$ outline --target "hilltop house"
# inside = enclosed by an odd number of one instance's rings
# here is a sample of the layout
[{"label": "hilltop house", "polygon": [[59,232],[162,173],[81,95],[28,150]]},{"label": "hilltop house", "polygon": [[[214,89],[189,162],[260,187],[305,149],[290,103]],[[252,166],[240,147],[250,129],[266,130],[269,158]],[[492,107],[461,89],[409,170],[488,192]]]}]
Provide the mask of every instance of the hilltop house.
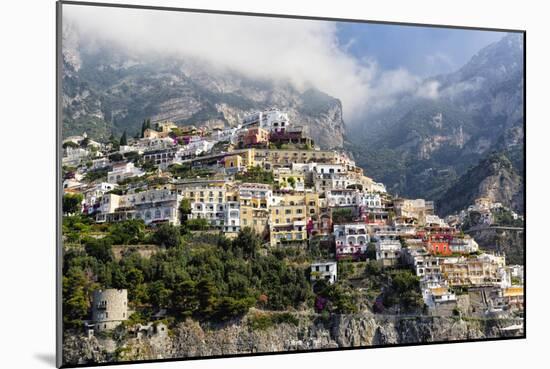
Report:
[{"label": "hilltop house", "polygon": [[334,230],[333,234],[335,239],[336,251],[336,256],[337,260],[348,258],[351,258],[355,260],[362,259],[366,257],[367,246],[370,240],[369,236],[366,231],[366,225],[361,223],[355,223],[351,224],[340,224],[334,225]]},{"label": "hilltop house", "polygon": [[310,269],[310,280],[313,282],[320,280],[324,280],[331,284],[335,283],[337,280],[337,262],[333,261],[319,261],[311,264]]},{"label": "hilltop house", "polygon": [[136,167],[133,162],[116,162],[118,163],[113,163],[112,170],[108,172],[107,176],[109,183],[119,183],[129,178],[143,176],[145,173],[140,169]]}]

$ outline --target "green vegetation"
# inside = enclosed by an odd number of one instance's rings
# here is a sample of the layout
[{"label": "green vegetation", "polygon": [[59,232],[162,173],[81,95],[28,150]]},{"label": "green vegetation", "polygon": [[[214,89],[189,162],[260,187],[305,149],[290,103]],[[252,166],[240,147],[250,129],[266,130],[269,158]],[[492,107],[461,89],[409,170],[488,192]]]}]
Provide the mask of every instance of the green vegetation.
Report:
[{"label": "green vegetation", "polygon": [[322,314],[325,312],[330,313],[343,314],[358,313],[358,306],[359,292],[350,285],[345,283],[339,282],[332,284],[328,284],[325,280],[321,280],[315,283],[315,289],[317,296],[315,304],[316,310]]},{"label": "green vegetation", "polygon": [[353,212],[351,208],[334,208],[332,211],[332,221],[336,224],[341,224],[353,221]]},{"label": "green vegetation", "polygon": [[[273,255],[260,255],[262,239],[249,228],[244,228],[233,241],[218,235],[195,236],[191,234],[180,235],[178,227],[166,225],[148,229],[139,221],[131,221],[109,226],[92,224],[83,216],[65,218],[63,231],[67,239],[78,237],[84,248],[66,248],[63,267],[65,277],[64,288],[65,323],[75,326],[87,317],[92,290],[99,288],[127,288],[133,310],[145,317],[160,308],[167,308],[173,316],[179,319],[190,317],[200,320],[224,321],[243,316],[253,306],[273,310],[296,308],[311,301],[311,288],[306,276],[306,268],[291,265]],[[137,251],[126,251],[120,261],[114,258],[112,248],[114,241],[128,244],[153,242],[164,247],[149,258],[142,257]],[[288,317],[281,315],[274,322],[288,321]],[[102,237],[90,237],[101,231]]]},{"label": "green vegetation", "polygon": [[252,315],[248,318],[248,323],[249,327],[253,330],[265,330],[274,326],[278,324],[288,324],[298,326],[300,321],[292,314],[287,312],[281,313],[261,313],[256,313]]},{"label": "green vegetation", "polygon": [[69,147],[72,148],[76,148],[81,147],[78,144],[72,141],[68,141],[64,143],[63,142],[62,148],[64,149]]},{"label": "green vegetation", "polygon": [[497,208],[492,211],[493,219],[493,224],[501,226],[524,227],[524,223],[522,219],[514,219],[510,210],[503,208]]},{"label": "green vegetation", "polygon": [[172,174],[173,177],[178,178],[188,178],[207,177],[213,174],[212,170],[200,168],[192,168],[190,164],[173,164],[168,167],[168,171]]},{"label": "green vegetation", "polygon": [[399,270],[392,272],[390,285],[384,291],[383,298],[383,302],[386,307],[397,305],[399,305],[406,310],[410,310],[423,307],[424,303],[420,291],[418,277],[414,275],[412,271],[407,269],[408,270]]},{"label": "green vegetation", "polygon": [[126,130],[125,130],[122,135],[120,139],[119,144],[121,146],[126,146],[128,143],[127,139],[127,135]]},{"label": "green vegetation", "polygon": [[101,169],[91,170],[85,173],[84,179],[86,182],[99,181],[106,181],[109,169],[107,168],[99,168]]},{"label": "green vegetation", "polygon": [[75,194],[67,193],[68,194],[64,194],[63,199],[62,207],[63,213],[68,214],[72,214],[80,212],[81,208],[81,204],[84,198],[82,194],[78,193],[79,194]]},{"label": "green vegetation", "polygon": [[257,166],[247,170],[246,172],[242,173],[237,173],[235,176],[235,180],[239,180],[245,182],[259,183],[270,184],[275,184],[274,179],[273,172],[265,170],[259,166]]}]

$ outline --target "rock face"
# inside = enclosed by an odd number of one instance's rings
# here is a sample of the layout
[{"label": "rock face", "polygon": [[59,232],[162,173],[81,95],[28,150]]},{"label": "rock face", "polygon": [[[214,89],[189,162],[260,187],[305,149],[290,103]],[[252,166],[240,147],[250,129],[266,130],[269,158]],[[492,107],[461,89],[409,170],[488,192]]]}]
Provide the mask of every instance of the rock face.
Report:
[{"label": "rock face", "polygon": [[328,323],[317,320],[312,321],[307,317],[302,317],[298,326],[290,324],[280,324],[265,330],[252,330],[246,323],[246,319],[219,327],[205,327],[194,321],[189,320],[179,324],[169,335],[126,339],[118,342],[113,349],[113,339],[88,338],[75,335],[66,338],[64,344],[64,361],[71,364],[96,362],[197,357],[220,355],[247,354],[266,352],[284,352],[296,350],[305,350],[431,342],[437,342],[497,337],[508,335],[522,335],[521,331],[509,332],[501,329],[518,323],[517,319],[473,319],[465,320],[449,317],[401,317],[397,316],[383,317],[365,313],[354,315],[334,315]]},{"label": "rock face", "polygon": [[[523,39],[521,35],[509,34],[501,40],[482,49],[465,65],[456,72],[427,79],[425,83],[432,83],[438,86],[436,96],[429,98],[406,94],[392,106],[370,114],[360,124],[348,125],[349,146],[358,164],[364,168],[367,174],[386,184],[388,191],[407,197],[417,197],[430,198],[444,203],[451,198],[445,196],[446,191],[454,185],[460,186],[461,178],[468,170],[487,158],[495,151],[504,154],[510,161],[519,176],[523,171],[523,110],[524,104],[523,87]],[[499,189],[498,181],[502,180],[506,186],[510,182],[505,177],[487,178],[482,190],[497,198],[507,198],[519,206],[521,201],[510,199],[522,193],[507,194],[520,188],[514,185]],[[482,179],[489,177],[489,173],[479,173]],[[459,209],[470,204],[461,203]]]},{"label": "rock face", "polygon": [[469,170],[452,185],[443,196],[444,201],[438,202],[438,207],[442,214],[446,214],[461,210],[465,207],[464,204],[473,204],[475,199],[479,197],[486,197],[490,199],[494,202],[500,202],[505,206],[513,209],[519,212],[523,212],[524,204],[524,199],[523,195],[524,183],[522,176],[518,173],[509,159],[504,153],[494,153]]},{"label": "rock face", "polygon": [[79,36],[78,30],[67,25],[63,33],[63,120],[64,135],[81,134],[85,131],[93,138],[102,139],[110,136],[111,132],[119,135],[126,130],[131,137],[138,132],[144,119],[161,120],[172,120],[179,124],[236,126],[246,113],[275,107],[287,112],[293,124],[305,126],[315,141],[323,148],[342,148],[345,127],[342,116],[342,105],[339,100],[313,88],[298,89],[286,81],[252,79],[235,71],[217,68],[190,58],[135,55],[123,47],[95,40],[92,45],[86,39]]},{"label": "rock face", "polygon": [[484,227],[468,232],[473,237],[474,237],[480,246],[487,250],[495,251],[506,255],[506,260],[508,264],[524,264],[525,244],[524,230],[520,228],[516,229],[501,229]]}]

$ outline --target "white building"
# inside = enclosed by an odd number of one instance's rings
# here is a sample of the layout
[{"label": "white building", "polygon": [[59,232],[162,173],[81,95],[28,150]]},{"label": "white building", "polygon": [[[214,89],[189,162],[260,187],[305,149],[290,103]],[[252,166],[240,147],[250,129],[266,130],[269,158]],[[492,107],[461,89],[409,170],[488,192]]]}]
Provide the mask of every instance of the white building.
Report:
[{"label": "white building", "polygon": [[111,191],[117,187],[118,185],[106,182],[100,182],[102,183],[95,184],[88,188],[84,192],[84,204],[85,210],[88,214],[92,214],[99,209],[95,206],[99,206],[100,200],[107,192]]},{"label": "white building", "polygon": [[390,266],[398,264],[400,258],[401,252],[401,243],[399,240],[386,239],[382,240],[378,240],[376,243],[376,260],[381,262],[385,266]]},{"label": "white building", "polygon": [[331,284],[335,283],[337,280],[337,262],[333,261],[318,261],[320,262],[315,262],[311,264],[310,269],[310,280],[313,282],[320,280],[324,280]]},{"label": "white building", "polygon": [[358,184],[358,182],[356,179],[352,178],[345,173],[314,173],[313,179],[315,191],[319,193],[336,190],[343,190],[348,188],[348,186]]},{"label": "white building", "polygon": [[176,225],[180,223],[179,211],[179,207],[182,197],[176,191],[165,188],[166,189],[152,189],[141,192],[123,195],[107,194],[101,200],[99,211],[96,217],[96,222],[115,222],[133,219],[142,219],[147,224],[168,223]]},{"label": "white building", "polygon": [[371,192],[363,192],[360,196],[360,204],[364,206],[369,209],[380,209],[383,207],[381,198],[379,193]]},{"label": "white building", "polygon": [[128,178],[135,177],[143,176],[145,173],[140,169],[136,167],[133,162],[119,162],[113,164],[112,170],[108,172],[108,183],[119,183],[123,181]]},{"label": "white building", "polygon": [[238,201],[227,201],[225,205],[224,218],[224,222],[223,231],[226,233],[238,233],[240,230],[240,205]]},{"label": "white building", "polygon": [[448,227],[448,224],[442,219],[439,216],[431,214],[426,214],[425,217],[425,221],[424,223],[428,226]]},{"label": "white building", "polygon": [[68,146],[64,150],[64,155],[62,159],[62,164],[65,165],[75,166],[80,164],[82,160],[86,159],[90,154],[89,150],[79,147],[75,148]]},{"label": "white building", "polygon": [[164,137],[162,138],[142,138],[135,144],[133,148],[127,150],[132,151],[139,151],[143,152],[155,150],[161,150],[176,146],[176,142],[172,138],[168,137]]},{"label": "white building", "polygon": [[359,205],[361,200],[361,195],[358,189],[333,189],[326,191],[327,206],[333,207],[344,206]]},{"label": "white building", "polygon": [[287,114],[277,109],[271,109],[261,112],[256,112],[249,114],[243,118],[243,127],[258,125],[258,126],[271,132],[284,132],[290,125],[289,119]]},{"label": "white building", "polygon": [[106,168],[110,166],[111,164],[110,159],[109,161],[108,157],[103,157],[96,159],[92,160],[92,165],[90,169],[92,170],[96,170]]},{"label": "white building", "polygon": [[355,259],[365,258],[368,244],[370,240],[366,230],[366,225],[362,223],[358,223],[356,224],[344,224],[334,225],[334,235],[336,247],[336,256],[338,260],[348,257]]},{"label": "white building", "polygon": [[466,236],[463,238],[458,238],[456,237],[451,240],[449,244],[449,247],[452,253],[465,254],[473,253],[479,251],[479,246],[475,240],[472,237]]},{"label": "white building", "polygon": [[191,219],[207,219],[211,226],[220,227],[224,225],[226,217],[226,207],[224,203],[223,198],[221,200],[210,197],[206,200],[202,202],[198,201],[192,203],[192,208],[190,216]]},{"label": "white building", "polygon": [[210,151],[214,145],[214,142],[203,139],[198,140],[189,142],[190,143],[180,148],[177,153],[176,157],[181,159],[186,158],[197,156],[203,153],[206,153]]}]

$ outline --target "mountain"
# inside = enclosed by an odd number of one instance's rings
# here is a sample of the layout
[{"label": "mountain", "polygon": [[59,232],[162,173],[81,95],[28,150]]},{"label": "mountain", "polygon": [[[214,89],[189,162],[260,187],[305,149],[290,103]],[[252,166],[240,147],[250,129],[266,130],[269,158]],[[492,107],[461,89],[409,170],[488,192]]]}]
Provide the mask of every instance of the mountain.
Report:
[{"label": "mountain", "polygon": [[[465,174],[477,166],[475,173],[481,183],[485,178],[490,182],[495,174],[484,164],[495,152],[503,155],[511,164],[515,175],[523,176],[523,37],[518,34],[510,34],[481,50],[465,65],[456,72],[427,79],[425,83],[438,85],[437,95],[431,98],[412,96],[405,96],[394,105],[370,115],[362,125],[349,128],[348,144],[358,164],[364,168],[367,174],[385,183],[389,191],[403,196],[431,198],[439,204],[453,203],[452,208],[442,204],[441,210],[448,211],[467,206],[471,196],[464,196],[460,202],[451,197],[455,189],[471,184]],[[514,195],[493,193],[494,198],[504,199],[503,203],[522,212],[522,202]],[[471,190],[480,195],[488,191],[481,191],[477,186]],[[512,186],[517,191],[522,187]]]},{"label": "mountain", "polygon": [[524,205],[523,193],[524,183],[522,176],[516,170],[506,155],[502,153],[493,153],[463,174],[442,196],[447,200],[438,204],[438,209],[442,214],[446,214],[459,211],[463,209],[465,204],[473,204],[475,199],[479,197],[488,197],[494,202],[498,202],[510,206],[519,211],[523,209]]},{"label": "mountain", "polygon": [[179,124],[221,124],[233,126],[248,112],[275,107],[285,110],[294,124],[306,126],[316,143],[325,148],[341,148],[343,144],[344,126],[341,101],[312,87],[300,91],[287,81],[279,81],[252,79],[234,70],[222,69],[192,58],[181,58],[168,55],[150,55],[136,54],[119,45],[81,37],[77,29],[67,24],[63,34],[63,130],[65,136],[87,132],[92,138],[105,139],[113,133],[119,135],[126,129],[131,136],[137,133],[144,119],[161,120],[172,120]]}]

